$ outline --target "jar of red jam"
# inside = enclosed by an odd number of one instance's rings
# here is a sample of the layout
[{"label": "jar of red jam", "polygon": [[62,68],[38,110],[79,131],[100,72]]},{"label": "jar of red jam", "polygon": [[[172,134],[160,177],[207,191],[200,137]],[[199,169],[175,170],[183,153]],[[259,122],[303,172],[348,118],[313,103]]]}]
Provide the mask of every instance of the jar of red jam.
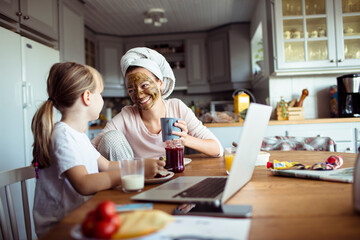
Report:
[{"label": "jar of red jam", "polygon": [[166,148],[165,146],[166,154],[166,163],[165,168],[172,171],[176,173],[179,173],[184,171],[184,159],[183,155],[184,151],[184,147],[181,140],[179,139],[174,139],[172,140],[166,140]]}]

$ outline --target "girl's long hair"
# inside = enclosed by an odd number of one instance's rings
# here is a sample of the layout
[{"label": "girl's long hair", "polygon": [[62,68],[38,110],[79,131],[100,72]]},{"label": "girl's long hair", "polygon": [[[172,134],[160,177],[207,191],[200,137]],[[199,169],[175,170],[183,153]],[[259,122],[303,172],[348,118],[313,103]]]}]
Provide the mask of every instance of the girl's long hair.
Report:
[{"label": "girl's long hair", "polygon": [[[52,162],[51,157],[51,136],[54,126],[53,107],[57,108],[62,113],[67,108],[72,106],[79,97],[81,97],[85,90],[92,92],[98,87],[103,87],[100,75],[96,70],[91,67],[73,62],[66,62],[62,63],[57,63],[52,66],[47,81],[47,91],[49,99],[42,104],[33,117],[31,127],[34,138],[33,149],[33,159],[32,164],[37,163],[39,168],[45,168],[50,166]],[[97,83],[95,75],[99,78],[99,83]]]}]

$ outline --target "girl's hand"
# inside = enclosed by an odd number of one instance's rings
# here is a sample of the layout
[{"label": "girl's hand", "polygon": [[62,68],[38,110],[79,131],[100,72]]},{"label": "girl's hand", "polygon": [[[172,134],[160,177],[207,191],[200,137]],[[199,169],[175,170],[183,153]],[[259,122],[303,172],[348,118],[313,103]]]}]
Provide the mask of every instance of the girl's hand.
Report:
[{"label": "girl's hand", "polygon": [[145,178],[152,178],[161,171],[166,170],[164,169],[165,163],[165,162],[161,160],[155,159],[145,159]]},{"label": "girl's hand", "polygon": [[186,146],[186,142],[189,136],[188,134],[188,130],[186,122],[182,120],[178,120],[175,124],[174,122],[174,126],[179,127],[182,131],[180,132],[176,131],[172,131],[172,134],[175,135],[180,136],[180,140],[181,140],[184,146]]}]

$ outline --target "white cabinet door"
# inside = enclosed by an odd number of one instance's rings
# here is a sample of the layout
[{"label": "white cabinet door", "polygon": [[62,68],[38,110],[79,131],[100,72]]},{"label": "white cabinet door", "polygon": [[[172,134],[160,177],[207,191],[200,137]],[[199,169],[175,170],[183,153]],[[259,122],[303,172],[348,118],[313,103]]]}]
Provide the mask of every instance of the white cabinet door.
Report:
[{"label": "white cabinet door", "polygon": [[241,88],[246,89],[251,87],[250,82],[251,77],[250,50],[249,24],[245,23],[241,23],[237,24],[233,24],[210,32],[208,38],[208,46],[209,78],[211,92],[229,91]]},{"label": "white cabinet door", "polygon": [[62,62],[67,61],[73,61],[77,62],[81,64],[85,64],[84,28],[83,9],[82,4],[76,1],[63,0],[59,2],[60,36],[59,43],[60,47],[61,59]]},{"label": "white cabinet door", "polygon": [[17,14],[19,10],[19,1],[17,0],[0,0],[0,13],[12,19],[12,20],[17,22],[19,20],[19,16]]},{"label": "white cabinet door", "polygon": [[292,70],[316,70],[318,71],[328,69],[333,71],[348,68],[359,69],[360,59],[360,28],[358,24],[360,20],[360,9],[356,8],[354,3],[351,10],[347,9],[351,1],[343,0],[316,0],[310,1],[302,0],[297,1],[275,0],[273,26],[276,46],[274,55],[276,64],[275,71],[287,71],[290,75]]},{"label": "white cabinet door", "polygon": [[354,137],[354,131],[351,123],[325,123],[323,124],[305,124],[289,125],[288,128],[289,136],[308,137],[314,137],[318,136],[323,137],[330,137],[337,142],[338,141],[340,142],[353,141]]},{"label": "white cabinet door", "polygon": [[353,66],[359,67],[360,63],[360,4],[358,1],[354,3],[350,0],[344,0],[340,1],[336,0],[334,2],[335,6],[335,10],[336,22],[335,20],[336,28],[337,54],[337,64],[342,67]]},{"label": "white cabinet door", "polygon": [[102,75],[104,82],[104,91],[102,95],[105,97],[122,97],[127,96],[127,91],[126,91],[124,79],[121,72],[120,61],[123,54],[122,43],[115,40],[115,39],[111,41],[107,40],[100,40],[99,45],[100,59],[100,72]]},{"label": "white cabinet door", "polygon": [[24,114],[25,137],[26,149],[26,162],[28,166],[32,160],[32,151],[33,137],[31,129],[31,122],[34,115],[37,110],[48,97],[47,90],[47,79],[50,68],[55,63],[59,62],[59,51],[29,39],[23,37],[21,38],[22,56],[22,67],[23,71],[22,76],[23,84],[26,84],[27,98],[25,101]]},{"label": "white cabinet door", "polygon": [[318,1],[314,1],[304,4],[305,0],[292,2],[279,0],[275,0],[275,23],[274,25],[276,33],[277,65],[278,69],[318,68],[321,67],[336,67],[335,36],[333,8],[333,4],[332,0]]},{"label": "white cabinet door", "polygon": [[15,22],[20,24],[21,31],[28,32],[29,29],[31,32],[41,36],[50,41],[58,39],[58,0],[0,0],[0,13],[4,15],[9,18]]},{"label": "white cabinet door", "polygon": [[0,73],[0,100],[1,104],[0,113],[2,117],[0,119],[0,130],[2,137],[0,140],[0,149],[1,155],[4,160],[0,161],[0,171],[8,170],[25,166],[24,124],[23,123],[23,101],[22,90],[21,67],[21,47],[20,35],[0,27]]},{"label": "white cabinet door", "polygon": [[[33,136],[31,130],[31,122],[34,114],[41,103],[47,99],[46,84],[48,73],[52,64],[59,61],[59,55],[58,51],[24,37],[0,27],[0,95],[1,108],[0,109],[1,116],[0,121],[0,131],[3,136],[0,141],[0,151],[3,160],[0,163],[0,171],[22,167],[30,165],[32,159],[32,152]],[[23,219],[23,214],[20,208],[21,204],[20,186],[12,186],[16,188],[14,201],[17,219]],[[30,209],[32,209],[33,203],[35,184],[35,179],[26,182],[29,192],[29,201]],[[26,239],[24,224],[23,221],[19,221],[20,239]],[[32,222],[33,231],[33,238],[36,238],[34,226]]]},{"label": "white cabinet door", "polygon": [[58,0],[20,0],[20,13],[21,11],[20,22],[21,24],[42,34],[52,39],[57,40],[58,38]]},{"label": "white cabinet door", "polygon": [[269,125],[266,130],[265,136],[267,137],[280,136],[288,136],[288,130],[286,126],[287,125]]},{"label": "white cabinet door", "polygon": [[210,92],[210,88],[209,83],[207,77],[206,52],[205,47],[205,38],[199,39],[190,39],[186,40],[186,60],[187,78],[188,82],[187,83],[188,87],[187,92],[190,93],[203,93]]},{"label": "white cabinet door", "polygon": [[209,67],[210,83],[211,85],[219,83],[230,82],[230,72],[229,53],[228,40],[228,36],[226,32],[222,32],[214,35],[210,35],[208,39]]}]

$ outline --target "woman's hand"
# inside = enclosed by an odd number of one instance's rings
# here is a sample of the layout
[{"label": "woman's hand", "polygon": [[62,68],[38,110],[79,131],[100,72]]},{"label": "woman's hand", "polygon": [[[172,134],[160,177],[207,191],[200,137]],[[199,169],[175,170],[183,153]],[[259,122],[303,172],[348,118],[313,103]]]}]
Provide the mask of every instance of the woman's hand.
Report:
[{"label": "woman's hand", "polygon": [[172,134],[175,135],[180,136],[180,140],[181,140],[183,145],[187,147],[189,147],[197,151],[205,154],[209,156],[215,156],[213,157],[219,156],[221,147],[215,140],[211,139],[202,139],[194,137],[188,134],[188,130],[186,122],[182,120],[178,120],[174,125],[174,126],[179,127],[182,131],[183,132],[173,131],[172,130]]},{"label": "woman's hand", "polygon": [[145,178],[152,178],[161,171],[166,170],[164,169],[165,163],[165,162],[161,160],[156,159],[152,159],[148,158],[150,159],[145,159]]},{"label": "woman's hand", "polygon": [[186,142],[189,136],[188,134],[188,130],[186,122],[182,120],[178,120],[175,124],[174,122],[174,126],[178,127],[182,130],[181,132],[177,131],[172,131],[172,134],[175,135],[179,136],[181,141],[182,141],[183,145],[186,146]]}]

